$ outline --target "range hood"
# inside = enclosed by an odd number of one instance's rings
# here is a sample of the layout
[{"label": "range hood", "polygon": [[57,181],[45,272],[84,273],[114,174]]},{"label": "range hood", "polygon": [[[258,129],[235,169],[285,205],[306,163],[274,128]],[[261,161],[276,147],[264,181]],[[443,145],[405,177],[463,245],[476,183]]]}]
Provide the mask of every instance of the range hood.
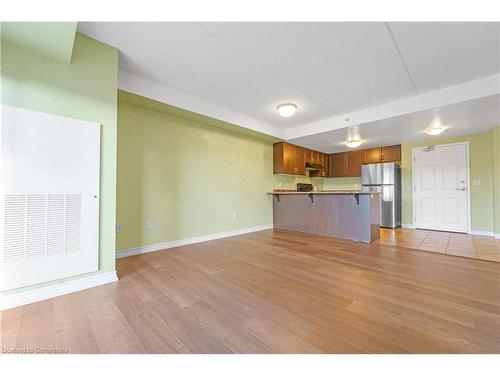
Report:
[{"label": "range hood", "polygon": [[323,168],[323,166],[322,165],[308,162],[306,162],[305,165],[305,169],[308,170],[322,170]]}]

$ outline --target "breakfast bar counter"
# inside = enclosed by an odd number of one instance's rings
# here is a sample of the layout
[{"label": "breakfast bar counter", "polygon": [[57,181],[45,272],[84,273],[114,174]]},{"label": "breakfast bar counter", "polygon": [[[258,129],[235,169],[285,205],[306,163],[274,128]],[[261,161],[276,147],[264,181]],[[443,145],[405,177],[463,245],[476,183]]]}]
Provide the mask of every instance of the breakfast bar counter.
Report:
[{"label": "breakfast bar counter", "polygon": [[378,193],[355,191],[311,191],[307,192],[289,191],[274,191],[267,194],[273,195],[273,222],[274,228],[310,233],[371,243],[379,238],[380,220],[380,198]]}]

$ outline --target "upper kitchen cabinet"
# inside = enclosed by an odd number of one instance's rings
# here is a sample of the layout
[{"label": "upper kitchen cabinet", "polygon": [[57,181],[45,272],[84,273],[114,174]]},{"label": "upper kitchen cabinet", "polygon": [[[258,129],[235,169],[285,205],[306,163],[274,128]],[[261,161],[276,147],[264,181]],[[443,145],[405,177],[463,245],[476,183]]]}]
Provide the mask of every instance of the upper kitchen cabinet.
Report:
[{"label": "upper kitchen cabinet", "polygon": [[363,163],[364,157],[364,153],[363,149],[358,151],[354,151],[329,154],[329,172],[328,177],[356,177],[361,175],[361,166]]},{"label": "upper kitchen cabinet", "polygon": [[345,156],[346,161],[345,174],[346,177],[356,177],[361,176],[361,166],[364,160],[364,152],[365,151],[361,150],[346,152],[346,158]]},{"label": "upper kitchen cabinet", "polygon": [[339,153],[329,154],[329,170],[328,177],[345,177],[346,175],[346,152],[343,152]]},{"label": "upper kitchen cabinet", "polygon": [[314,150],[305,149],[305,155],[310,156],[305,158],[305,162],[321,166],[321,168],[316,170],[309,170],[309,177],[326,177],[328,170],[328,155]]},{"label": "upper kitchen cabinet", "polygon": [[382,157],[382,162],[399,162],[401,159],[401,145],[394,145],[392,146],[382,147],[382,153],[381,151]]},{"label": "upper kitchen cabinet", "polygon": [[382,159],[381,158],[382,153],[380,147],[376,147],[378,148],[373,148],[364,150],[364,162],[365,164],[376,163],[380,163]]},{"label": "upper kitchen cabinet", "polygon": [[273,144],[274,170],[274,174],[306,175],[306,163],[310,177],[361,177],[361,166],[365,164],[387,162],[399,162],[401,159],[401,145],[396,145],[360,150],[328,154],[294,145],[283,142]]},{"label": "upper kitchen cabinet", "polygon": [[273,144],[273,174],[280,174],[305,175],[305,153],[302,147],[297,146],[283,142]]},{"label": "upper kitchen cabinet", "polygon": [[309,149],[303,149],[304,153],[304,162],[307,162],[312,163],[315,158],[313,154],[314,154],[314,151]]},{"label": "upper kitchen cabinet", "polygon": [[380,147],[368,149],[364,150],[364,164],[387,162],[399,162],[401,159],[401,145],[391,145],[393,146]]}]

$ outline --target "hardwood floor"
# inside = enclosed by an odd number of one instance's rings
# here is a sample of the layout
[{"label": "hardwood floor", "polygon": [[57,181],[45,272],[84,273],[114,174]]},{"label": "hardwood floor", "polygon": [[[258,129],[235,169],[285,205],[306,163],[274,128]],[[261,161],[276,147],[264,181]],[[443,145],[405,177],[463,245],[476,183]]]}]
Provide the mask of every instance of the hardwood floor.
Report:
[{"label": "hardwood floor", "polygon": [[285,231],[269,230],[117,260],[119,282],[6,311],[1,314],[2,348],[62,348],[74,353],[415,353],[500,353],[500,264],[377,244],[368,244]]},{"label": "hardwood floor", "polygon": [[383,244],[401,247],[407,247],[420,250],[428,251],[457,256],[486,260],[496,262],[500,262],[500,241],[492,237],[455,233],[414,229],[405,229],[399,228],[395,229],[381,228],[380,235],[382,236],[376,242]]}]

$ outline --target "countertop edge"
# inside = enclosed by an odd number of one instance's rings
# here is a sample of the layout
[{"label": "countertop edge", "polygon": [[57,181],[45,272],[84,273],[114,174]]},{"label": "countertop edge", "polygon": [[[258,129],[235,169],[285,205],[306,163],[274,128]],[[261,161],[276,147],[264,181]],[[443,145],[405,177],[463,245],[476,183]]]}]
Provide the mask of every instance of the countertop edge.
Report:
[{"label": "countertop edge", "polygon": [[311,194],[316,195],[350,195],[355,194],[366,195],[379,194],[379,192],[374,192],[352,191],[322,191],[300,192],[295,192],[291,191],[293,192],[267,192],[267,194],[272,195],[307,195]]}]

